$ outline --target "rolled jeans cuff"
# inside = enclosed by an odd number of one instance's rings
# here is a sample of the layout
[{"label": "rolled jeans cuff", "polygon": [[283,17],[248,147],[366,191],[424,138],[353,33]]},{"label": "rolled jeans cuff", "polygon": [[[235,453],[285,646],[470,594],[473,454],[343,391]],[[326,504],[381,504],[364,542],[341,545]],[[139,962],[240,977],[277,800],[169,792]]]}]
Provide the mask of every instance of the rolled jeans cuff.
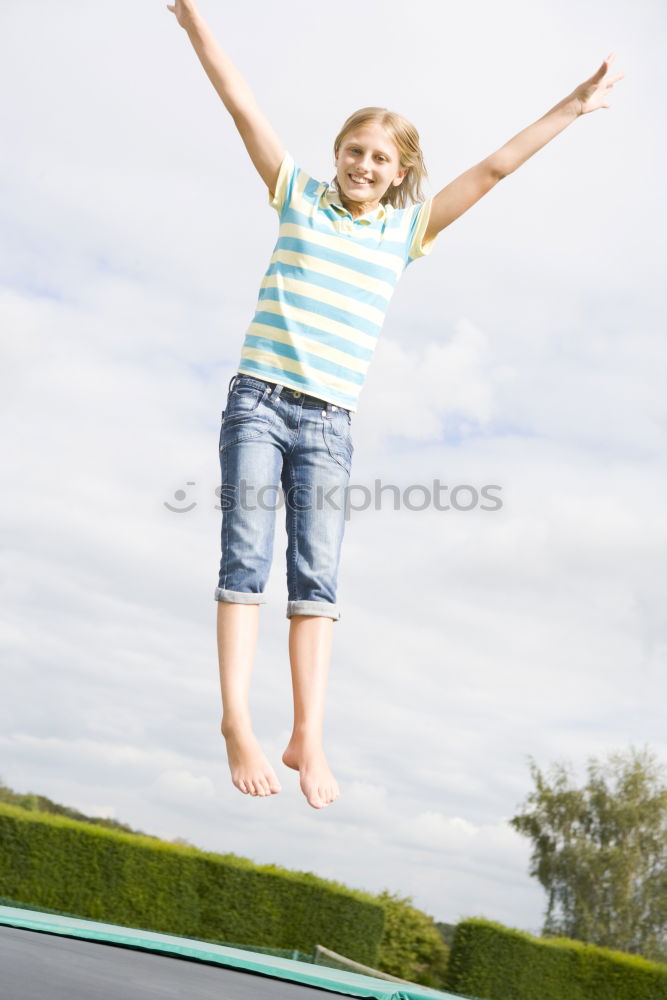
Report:
[{"label": "rolled jeans cuff", "polygon": [[290,618],[295,615],[306,615],[330,617],[335,621],[340,620],[341,615],[337,605],[327,602],[301,600],[297,601],[288,601],[286,617]]},{"label": "rolled jeans cuff", "polygon": [[233,603],[248,604],[266,604],[267,600],[262,593],[253,593],[237,592],[216,587],[214,597],[216,601]]}]

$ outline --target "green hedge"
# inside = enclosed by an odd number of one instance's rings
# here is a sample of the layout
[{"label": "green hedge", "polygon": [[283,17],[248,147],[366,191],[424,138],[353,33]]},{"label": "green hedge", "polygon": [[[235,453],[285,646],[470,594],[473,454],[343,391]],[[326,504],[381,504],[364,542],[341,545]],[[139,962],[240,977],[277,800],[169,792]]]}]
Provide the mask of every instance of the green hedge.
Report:
[{"label": "green hedge", "polygon": [[470,919],[461,922],[456,929],[449,959],[446,987],[455,992],[472,994],[492,1000],[667,1000],[667,966],[649,961],[640,957],[601,948],[566,939],[542,939],[481,919]]},{"label": "green hedge", "polygon": [[316,943],[368,965],[375,964],[386,917],[383,906],[371,896],[306,873],[291,872],[276,866],[260,866],[235,856],[210,853],[145,837],[94,827],[86,823],[0,804],[0,896],[97,920],[204,939],[311,952]]},{"label": "green hedge", "polygon": [[408,981],[438,989],[444,986],[448,951],[441,934],[431,917],[411,905],[411,897],[402,898],[385,890],[376,897],[385,906],[386,916],[384,934],[379,948],[377,969]]}]

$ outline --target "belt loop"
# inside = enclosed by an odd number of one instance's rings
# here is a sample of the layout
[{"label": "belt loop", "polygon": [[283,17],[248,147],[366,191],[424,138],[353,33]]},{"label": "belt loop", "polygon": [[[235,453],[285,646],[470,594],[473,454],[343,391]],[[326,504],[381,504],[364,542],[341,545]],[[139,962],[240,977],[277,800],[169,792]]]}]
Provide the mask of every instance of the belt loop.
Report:
[{"label": "belt loop", "polygon": [[273,388],[270,394],[269,398],[273,401],[277,400],[280,396],[281,392],[284,387],[282,384],[276,384]]}]

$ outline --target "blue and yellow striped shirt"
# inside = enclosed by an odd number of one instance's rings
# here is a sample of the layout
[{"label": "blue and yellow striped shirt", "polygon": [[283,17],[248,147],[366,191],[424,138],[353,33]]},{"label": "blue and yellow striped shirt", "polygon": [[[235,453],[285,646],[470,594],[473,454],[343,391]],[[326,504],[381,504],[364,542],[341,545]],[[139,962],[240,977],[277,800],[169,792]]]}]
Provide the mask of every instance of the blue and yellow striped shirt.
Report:
[{"label": "blue and yellow striped shirt", "polygon": [[269,204],[279,212],[279,235],[265,276],[262,280],[256,312],[245,334],[238,371],[284,385],[355,411],[393,290],[408,263],[429,253],[434,242],[423,243],[432,199],[400,210],[386,204],[356,219],[342,206],[334,186],[313,179],[297,165],[287,151],[278,174],[275,193],[269,192]]}]

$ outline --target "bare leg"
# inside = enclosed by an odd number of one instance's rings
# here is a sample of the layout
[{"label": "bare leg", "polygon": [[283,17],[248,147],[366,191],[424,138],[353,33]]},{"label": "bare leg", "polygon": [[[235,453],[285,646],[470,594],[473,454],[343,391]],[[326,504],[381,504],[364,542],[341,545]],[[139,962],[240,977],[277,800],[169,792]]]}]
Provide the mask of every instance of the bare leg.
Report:
[{"label": "bare leg", "polygon": [[281,787],[277,777],[253,734],[249,708],[250,681],[256,648],[259,623],[259,605],[218,601],[217,638],[223,713],[221,730],[226,742],[228,760],[234,785],[244,793],[256,796],[266,796],[279,792]]},{"label": "bare leg", "polygon": [[339,797],[338,785],[329,768],[322,745],[325,697],[332,641],[333,618],[323,616],[295,615],[290,620],[289,644],[294,706],[294,722],[292,736],[282,758],[286,765],[299,771],[301,788],[311,807],[322,808]]}]

